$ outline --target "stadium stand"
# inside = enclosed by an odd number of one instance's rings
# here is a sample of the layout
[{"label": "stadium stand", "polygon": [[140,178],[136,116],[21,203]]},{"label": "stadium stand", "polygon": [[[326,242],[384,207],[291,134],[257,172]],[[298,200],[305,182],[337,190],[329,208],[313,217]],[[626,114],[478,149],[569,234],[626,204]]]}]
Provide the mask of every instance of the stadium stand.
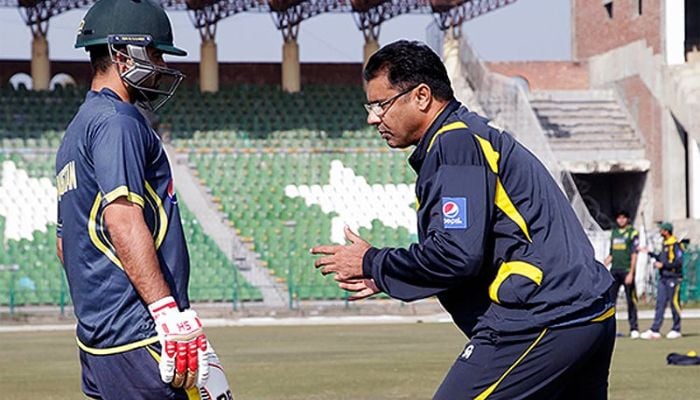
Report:
[{"label": "stadium stand", "polygon": [[[413,181],[412,171],[406,166],[407,153],[376,147],[357,147],[357,143],[366,145],[374,139],[361,139],[349,134],[339,139],[277,139],[259,140],[237,139],[228,142],[231,147],[209,147],[207,141],[202,141],[202,147],[185,147],[179,142],[181,151],[188,151],[190,161],[202,184],[210,189],[216,202],[240,235],[250,238],[256,251],[281,283],[287,283],[294,296],[300,300],[343,298],[343,294],[330,279],[324,278],[313,269],[313,259],[308,253],[309,248],[319,243],[342,242],[342,228],[345,223],[359,229],[359,233],[376,245],[387,246],[406,246],[412,239],[411,228],[415,232],[415,216],[411,208],[414,199],[413,190],[408,184]],[[354,181],[363,183],[364,190],[359,190],[348,181],[330,185],[334,172],[353,175]],[[389,199],[379,201],[377,192]],[[191,146],[193,142],[182,140]]]},{"label": "stadium stand", "polygon": [[[298,185],[317,190],[328,183],[331,161],[338,160],[367,181],[367,189],[383,190],[383,185],[400,185],[404,195],[412,191],[408,186],[413,180],[413,173],[406,165],[406,153],[388,151],[380,138],[365,129],[364,95],[361,88],[326,85],[305,87],[301,93],[289,94],[274,86],[240,85],[213,94],[200,92],[195,88],[182,88],[159,116],[161,130],[170,134],[179,150],[188,153],[202,183],[212,191],[229,220],[244,237],[251,238],[255,249],[282,285],[291,278],[291,291],[297,299],[330,299],[343,297],[341,291],[314,271],[307,249],[313,245],[330,241],[334,214],[329,215],[318,205],[307,204],[303,198],[285,196],[285,186]],[[2,146],[19,171],[26,171],[27,178],[53,177],[53,151],[59,144],[62,131],[82,100],[85,88],[67,87],[48,92],[3,89],[0,97],[3,107],[1,126]],[[193,274],[192,298],[199,301],[238,300],[261,300],[259,291],[246,283],[212,241],[201,230],[188,210],[182,212],[190,242],[193,270],[207,266],[206,270]],[[405,245],[411,240],[411,233],[394,219],[388,226],[379,221],[365,218],[359,232],[378,245]],[[367,199],[351,198],[347,203],[369,204]],[[404,204],[408,221],[402,224],[412,226],[410,208]],[[45,207],[52,215],[54,206]],[[33,238],[25,234],[25,241]]]},{"label": "stadium stand", "polygon": [[[56,230],[55,211],[55,188],[49,178],[54,175],[54,152],[45,152],[36,142],[34,148],[25,148],[23,153],[12,153],[0,152],[0,249],[0,265],[18,266],[17,271],[0,271],[0,303],[22,305],[51,304],[66,304],[70,302],[66,284],[60,265],[55,255]],[[210,238],[204,234],[197,220],[185,205],[181,204],[183,228],[188,241],[193,273],[190,288],[190,295],[194,301],[260,301],[262,297],[258,289],[249,284]]]},{"label": "stadium stand", "polygon": [[225,88],[216,93],[202,93],[196,88],[181,88],[160,113],[161,126],[172,131],[172,138],[187,138],[197,131],[220,131],[235,132],[234,136],[249,138],[267,138],[275,132],[293,129],[302,129],[327,132],[330,136],[338,137],[345,130],[356,130],[365,128],[362,103],[365,97],[360,87],[352,86],[324,85],[307,85],[302,92],[290,94],[282,91],[277,86],[267,85],[238,85]]}]

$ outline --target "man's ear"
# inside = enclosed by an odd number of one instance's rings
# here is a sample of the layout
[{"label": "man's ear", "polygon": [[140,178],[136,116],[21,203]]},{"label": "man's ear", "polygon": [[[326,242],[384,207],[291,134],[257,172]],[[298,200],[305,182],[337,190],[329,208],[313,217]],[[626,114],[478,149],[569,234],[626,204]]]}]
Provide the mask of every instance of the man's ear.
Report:
[{"label": "man's ear", "polygon": [[432,90],[428,85],[423,83],[416,88],[414,97],[418,103],[418,107],[420,111],[427,111],[430,107],[432,103],[433,98],[432,97]]},{"label": "man's ear", "polygon": [[133,60],[125,55],[124,52],[126,49],[114,53],[114,58],[115,64],[120,75],[125,72],[133,66]]}]

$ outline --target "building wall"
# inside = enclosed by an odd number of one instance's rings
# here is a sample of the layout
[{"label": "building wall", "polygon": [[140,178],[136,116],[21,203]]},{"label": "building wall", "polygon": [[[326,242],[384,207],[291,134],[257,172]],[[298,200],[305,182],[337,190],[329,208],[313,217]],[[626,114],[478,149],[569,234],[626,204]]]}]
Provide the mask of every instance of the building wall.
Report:
[{"label": "building wall", "polygon": [[[606,0],[572,0],[572,51],[574,60],[583,60],[640,39],[646,40],[647,44],[653,48],[654,54],[663,53],[662,34],[662,13],[663,0],[608,0],[612,5],[612,18],[609,17],[605,7]],[[640,1],[642,5],[642,14],[638,15],[637,9]]]},{"label": "building wall", "polygon": [[635,122],[645,142],[645,156],[651,163],[646,184],[649,191],[651,210],[645,210],[652,220],[661,220],[665,219],[664,206],[664,194],[662,188],[666,185],[663,179],[664,173],[664,161],[663,152],[664,148],[663,137],[663,108],[644,83],[637,75],[616,82],[615,86],[629,113]]},{"label": "building wall", "polygon": [[523,62],[487,62],[486,65],[491,71],[510,77],[521,77],[527,80],[530,90],[584,90],[589,88],[588,67],[586,62],[552,61],[525,61]]}]

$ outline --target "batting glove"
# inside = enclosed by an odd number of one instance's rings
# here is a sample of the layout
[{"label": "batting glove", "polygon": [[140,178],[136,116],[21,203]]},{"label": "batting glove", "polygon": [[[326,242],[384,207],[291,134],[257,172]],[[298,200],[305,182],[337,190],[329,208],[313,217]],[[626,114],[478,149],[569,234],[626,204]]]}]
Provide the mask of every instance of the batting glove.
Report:
[{"label": "batting glove", "polygon": [[211,351],[207,340],[202,330],[202,324],[196,313],[190,309],[180,312],[173,297],[169,296],[152,303],[148,307],[155,322],[155,327],[162,346],[159,367],[161,378],[164,382],[169,383],[174,387],[187,389],[192,388],[195,384],[200,387],[206,383],[209,375],[209,355]]}]

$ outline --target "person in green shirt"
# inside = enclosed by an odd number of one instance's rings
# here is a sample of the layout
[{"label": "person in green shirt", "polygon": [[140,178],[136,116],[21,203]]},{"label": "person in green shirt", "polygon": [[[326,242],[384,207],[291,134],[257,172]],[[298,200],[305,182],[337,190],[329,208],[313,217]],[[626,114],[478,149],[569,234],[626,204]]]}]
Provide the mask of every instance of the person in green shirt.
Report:
[{"label": "person in green shirt", "polygon": [[611,298],[616,299],[620,286],[624,285],[627,304],[628,316],[628,320],[630,328],[630,338],[635,339],[639,338],[637,315],[637,297],[635,287],[635,272],[639,242],[639,236],[638,232],[630,223],[630,215],[625,211],[619,211],[616,215],[616,222],[618,227],[612,231],[610,250],[610,254],[605,260],[605,265],[610,267],[615,282],[611,288]]}]

